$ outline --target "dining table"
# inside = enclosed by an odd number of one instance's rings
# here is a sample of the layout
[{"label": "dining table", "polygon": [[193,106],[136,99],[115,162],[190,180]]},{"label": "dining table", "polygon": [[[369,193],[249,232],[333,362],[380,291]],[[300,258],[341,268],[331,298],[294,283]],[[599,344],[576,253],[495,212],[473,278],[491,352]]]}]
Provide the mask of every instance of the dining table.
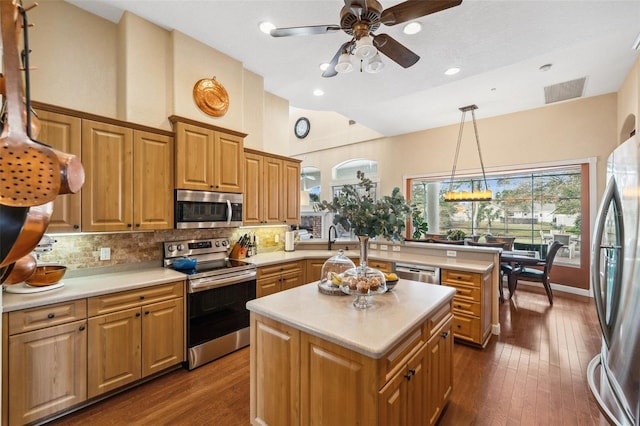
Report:
[{"label": "dining table", "polygon": [[517,276],[522,270],[523,267],[530,266],[544,266],[545,260],[540,258],[540,254],[538,251],[522,250],[515,250],[509,251],[503,250],[500,255],[500,260],[501,264],[509,265],[508,272],[508,278],[509,298],[513,294],[515,282],[516,282]]}]

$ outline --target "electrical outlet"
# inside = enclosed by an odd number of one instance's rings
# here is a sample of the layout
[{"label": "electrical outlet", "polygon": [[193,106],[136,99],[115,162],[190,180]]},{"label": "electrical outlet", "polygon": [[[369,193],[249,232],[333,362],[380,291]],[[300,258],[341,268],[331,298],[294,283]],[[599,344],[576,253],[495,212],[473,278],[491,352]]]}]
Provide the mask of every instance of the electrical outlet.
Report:
[{"label": "electrical outlet", "polygon": [[380,245],[380,250],[388,250],[388,245]]},{"label": "electrical outlet", "polygon": [[373,249],[374,250],[378,248],[377,244],[372,244],[374,243],[370,244],[370,249]]},{"label": "electrical outlet", "polygon": [[100,260],[102,261],[106,260],[110,260],[110,248],[106,247],[107,248],[103,247],[104,248],[100,248]]},{"label": "electrical outlet", "polygon": [[449,257],[455,257],[457,256],[457,252],[452,250],[447,250],[446,254],[448,258]]},{"label": "electrical outlet", "polygon": [[279,243],[280,239],[279,235],[277,234],[275,234],[274,241],[275,239],[275,243]]},{"label": "electrical outlet", "polygon": [[396,245],[392,246],[392,251],[397,252],[401,251],[400,250],[400,246]]}]

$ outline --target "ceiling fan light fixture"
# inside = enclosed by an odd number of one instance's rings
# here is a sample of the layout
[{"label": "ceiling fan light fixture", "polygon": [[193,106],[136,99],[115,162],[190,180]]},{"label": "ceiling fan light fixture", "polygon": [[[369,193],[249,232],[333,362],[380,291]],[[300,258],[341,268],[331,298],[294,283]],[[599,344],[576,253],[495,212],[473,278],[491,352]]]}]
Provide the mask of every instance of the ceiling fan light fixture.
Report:
[{"label": "ceiling fan light fixture", "polygon": [[369,73],[377,73],[381,71],[384,67],[384,63],[381,59],[379,54],[377,54],[372,58],[370,59],[365,68],[365,71]]},{"label": "ceiling fan light fixture", "polygon": [[422,28],[422,25],[418,22],[410,22],[404,26],[403,31],[405,34],[410,35],[416,34],[420,32]]},{"label": "ceiling fan light fixture", "polygon": [[356,42],[356,46],[354,52],[357,57],[361,59],[367,59],[371,58],[377,54],[377,50],[373,43],[372,38],[368,35],[362,37]]},{"label": "ceiling fan light fixture", "polygon": [[350,59],[350,55],[347,53],[342,53],[339,58],[338,62],[335,66],[335,71],[339,73],[347,73],[352,71],[353,70],[353,66]]}]

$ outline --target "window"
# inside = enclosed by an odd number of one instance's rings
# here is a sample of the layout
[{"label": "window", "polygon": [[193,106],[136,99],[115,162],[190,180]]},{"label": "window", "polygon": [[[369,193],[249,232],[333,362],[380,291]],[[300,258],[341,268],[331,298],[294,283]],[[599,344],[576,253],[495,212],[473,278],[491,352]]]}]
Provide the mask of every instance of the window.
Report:
[{"label": "window", "polygon": [[570,256],[560,256],[557,261],[579,264],[579,256],[572,255],[579,245],[581,231],[582,187],[582,165],[561,166],[487,174],[487,184],[493,192],[493,200],[489,202],[444,202],[444,193],[452,187],[456,190],[471,190],[475,188],[484,188],[484,182],[481,175],[456,178],[451,186],[451,179],[433,178],[415,178],[410,180],[411,200],[421,207],[429,227],[429,233],[445,233],[450,229],[461,229],[470,235],[482,236],[487,234],[516,237],[516,243],[537,244],[551,243],[554,234],[568,234],[572,242]]}]

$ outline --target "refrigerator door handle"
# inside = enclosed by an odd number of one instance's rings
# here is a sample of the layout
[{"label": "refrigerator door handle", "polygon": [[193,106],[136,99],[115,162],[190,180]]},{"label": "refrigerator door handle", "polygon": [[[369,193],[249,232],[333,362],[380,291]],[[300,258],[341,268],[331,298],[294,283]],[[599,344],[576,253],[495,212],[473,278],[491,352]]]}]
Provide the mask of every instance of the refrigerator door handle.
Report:
[{"label": "refrigerator door handle", "polygon": [[[622,217],[622,205],[621,200],[615,179],[612,177],[607,184],[597,216],[591,255],[591,278],[596,308],[604,339],[609,348],[611,335],[620,301],[619,297],[622,275],[622,261],[624,257],[623,247],[616,245],[603,245],[602,240],[609,210],[613,209],[615,224],[618,231],[619,241],[624,241],[624,229]],[[605,296],[611,301],[610,310],[607,314],[606,302],[603,298],[600,274],[601,253],[602,249],[615,252],[615,263],[613,282],[611,293]]]},{"label": "refrigerator door handle", "polygon": [[618,418],[611,412],[606,403],[602,398],[595,380],[596,370],[602,363],[602,359],[600,354],[597,354],[589,363],[587,369],[587,379],[589,388],[599,407],[602,413],[612,425],[619,426],[626,426],[626,424],[622,424]]}]

